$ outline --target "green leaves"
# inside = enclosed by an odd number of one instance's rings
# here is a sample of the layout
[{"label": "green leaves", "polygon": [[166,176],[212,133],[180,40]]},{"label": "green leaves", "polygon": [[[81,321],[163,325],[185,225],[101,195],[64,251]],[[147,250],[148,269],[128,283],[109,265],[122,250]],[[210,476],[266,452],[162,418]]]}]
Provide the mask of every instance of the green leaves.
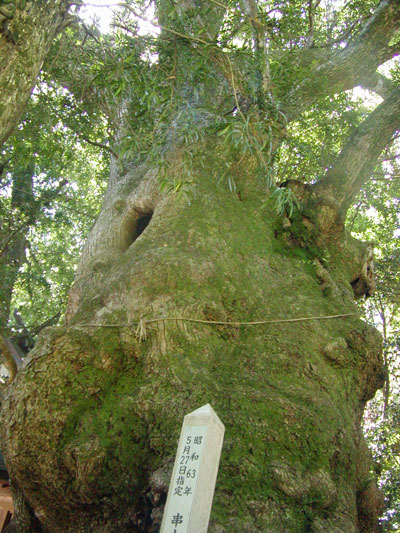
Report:
[{"label": "green leaves", "polygon": [[[67,294],[86,235],[93,223],[101,201],[107,179],[108,153],[102,154],[100,149],[81,141],[82,134],[93,138],[105,134],[104,123],[98,113],[91,116],[87,113],[76,114],[76,101],[69,92],[55,84],[42,83],[36,89],[17,131],[8,141],[0,155],[0,161],[6,162],[0,182],[0,237],[1,249],[0,266],[10,272],[9,282],[13,285],[13,277],[18,273],[13,290],[11,309],[18,308],[28,328],[37,325],[64,308]],[[11,271],[4,262],[10,261],[9,250],[22,245],[22,254],[14,255]],[[26,172],[31,184],[28,188],[21,180]],[[3,301],[6,306],[11,304]]]},{"label": "green leaves", "polygon": [[276,187],[269,198],[269,200],[274,200],[277,213],[281,216],[285,214],[290,218],[291,218],[295,210],[301,210],[301,204],[291,189],[284,187]]}]

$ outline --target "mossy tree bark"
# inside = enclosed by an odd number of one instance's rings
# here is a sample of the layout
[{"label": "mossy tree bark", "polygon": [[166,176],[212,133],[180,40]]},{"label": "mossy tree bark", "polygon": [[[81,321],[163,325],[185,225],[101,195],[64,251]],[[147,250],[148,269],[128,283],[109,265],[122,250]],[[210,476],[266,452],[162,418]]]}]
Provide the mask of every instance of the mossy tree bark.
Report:
[{"label": "mossy tree bark", "polygon": [[12,2],[3,2],[0,6],[0,56],[1,60],[0,73],[0,148],[17,125],[25,109],[26,104],[35,84],[43,63],[54,39],[64,23],[69,3],[65,0],[16,0]]},{"label": "mossy tree bark", "polygon": [[[34,531],[63,532],[158,532],[182,416],[205,403],[211,403],[227,428],[209,532],[375,532],[380,505],[379,494],[369,476],[369,456],[359,427],[364,406],[383,382],[380,335],[359,319],[354,298],[373,291],[372,251],[346,234],[343,222],[345,212],[374,161],[364,164],[362,176],[352,164],[351,152],[366,156],[378,141],[382,150],[398,126],[392,115],[377,110],[374,133],[367,122],[360,125],[329,172],[316,184],[287,183],[302,203],[303,211],[279,218],[272,204],[264,204],[265,186],[259,181],[257,156],[240,154],[215,133],[191,142],[190,166],[183,146],[184,124],[209,125],[213,117],[204,113],[204,100],[222,102],[226,94],[246,89],[240,69],[213,51],[207,66],[214,74],[212,87],[188,75],[176,89],[182,97],[163,147],[164,170],[170,178],[188,179],[190,199],[160,192],[158,162],[148,161],[130,166],[114,160],[103,208],[87,242],[71,293],[66,326],[48,332],[3,398],[2,444],[18,501],[19,517]],[[286,94],[272,94],[268,70],[263,69],[263,96],[271,102],[279,100],[291,119],[320,97],[365,81],[369,70],[353,68],[358,60],[370,66],[370,80],[374,79],[376,66],[393,52],[388,45],[398,28],[400,12],[397,2],[384,0],[350,47],[324,55],[308,69],[302,84],[288,84]],[[178,68],[187,69],[192,46],[200,44],[189,39],[173,43]],[[185,28],[185,10],[192,2],[184,2],[171,21],[164,12],[163,25],[194,33],[195,27]],[[235,193],[217,184],[217,177],[228,167],[237,186]],[[275,148],[285,132],[283,124],[265,130]],[[259,124],[259,109],[248,108],[248,125]],[[398,98],[391,95],[385,105],[397,110]],[[319,75],[328,82],[316,86],[313,81]],[[212,15],[216,27],[221,17]],[[265,120],[272,124],[275,114]]]}]

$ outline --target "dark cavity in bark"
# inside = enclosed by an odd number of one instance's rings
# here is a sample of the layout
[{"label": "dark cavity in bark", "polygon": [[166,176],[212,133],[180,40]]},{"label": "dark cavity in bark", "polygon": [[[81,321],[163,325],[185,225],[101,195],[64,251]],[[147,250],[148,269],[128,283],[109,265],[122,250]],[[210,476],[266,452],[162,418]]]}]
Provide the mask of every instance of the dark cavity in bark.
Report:
[{"label": "dark cavity in bark", "polygon": [[149,211],[151,212],[142,213],[136,221],[134,229],[132,234],[132,238],[130,244],[133,244],[139,237],[142,234],[149,224],[151,220],[153,215],[153,211]]}]

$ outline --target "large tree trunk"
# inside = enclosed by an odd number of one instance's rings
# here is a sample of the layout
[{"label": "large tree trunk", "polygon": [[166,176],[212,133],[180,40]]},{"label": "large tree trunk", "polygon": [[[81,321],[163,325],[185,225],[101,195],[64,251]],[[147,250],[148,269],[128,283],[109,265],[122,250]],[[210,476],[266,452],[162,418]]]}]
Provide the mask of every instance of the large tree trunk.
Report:
[{"label": "large tree trunk", "polygon": [[[255,177],[251,159],[232,160],[226,145],[214,138],[197,147],[198,159],[190,178],[197,183],[189,197],[159,194],[156,171],[149,166],[138,167],[121,177],[115,166],[102,212],[89,238],[71,296],[67,325],[46,335],[3,399],[2,443],[21,510],[25,530],[29,513],[41,522],[29,525],[31,531],[66,532],[158,532],[182,416],[209,402],[227,427],[209,532],[373,532],[380,501],[368,477],[369,458],[359,426],[364,406],[382,383],[381,342],[377,332],[358,318],[353,293],[369,292],[370,279],[367,249],[347,236],[332,207],[318,203],[307,187],[296,192],[310,207],[290,219],[277,217],[272,203],[262,207],[263,189]],[[222,160],[229,162],[238,184],[235,194],[215,182]],[[169,173],[185,178],[181,152],[177,149],[170,154]],[[257,320],[271,322],[253,325],[239,324]]]},{"label": "large tree trunk", "polygon": [[[262,50],[265,38],[252,2],[242,1],[255,33],[255,54],[250,71],[216,45],[209,46],[224,18],[223,2],[158,2],[159,18],[166,32],[160,43],[159,60],[173,69],[175,103],[171,108],[169,133],[157,132],[160,161],[150,160],[123,173],[122,161],[113,161],[108,192],[100,216],[88,239],[71,294],[65,327],[48,332],[4,395],[2,411],[2,444],[15,490],[20,531],[73,532],[158,532],[182,416],[209,402],[227,427],[209,532],[325,532],[350,533],[375,531],[381,499],[369,477],[369,456],[359,427],[364,405],[383,382],[380,336],[360,319],[354,299],[373,290],[371,250],[345,233],[342,217],[398,125],[398,91],[390,84],[380,89],[393,93],[354,132],[340,155],[316,186],[289,183],[304,209],[279,218],[272,202],[265,203],[265,188],[260,179],[261,168],[268,174],[271,154],[281,141],[286,120],[292,120],[321,98],[363,82],[378,85],[376,66],[394,54],[391,42],[400,24],[400,10],[396,0],[383,0],[358,35],[346,46],[319,53],[306,47],[290,57],[299,64],[304,79],[290,78],[274,87]],[[252,137],[253,147],[244,152],[214,133],[230,113],[231,125]],[[168,179],[186,185],[186,195],[160,193],[158,169],[162,166]],[[203,62],[198,70],[190,66],[200,43]],[[225,174],[237,185],[234,193],[222,185]],[[197,143],[186,142],[190,133]]]}]

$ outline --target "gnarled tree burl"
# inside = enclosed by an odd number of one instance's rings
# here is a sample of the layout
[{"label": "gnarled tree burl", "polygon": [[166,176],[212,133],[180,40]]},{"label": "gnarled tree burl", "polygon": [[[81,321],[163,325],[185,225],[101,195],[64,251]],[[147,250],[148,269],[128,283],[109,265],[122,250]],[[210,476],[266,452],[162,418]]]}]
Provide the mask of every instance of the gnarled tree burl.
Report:
[{"label": "gnarled tree burl", "polygon": [[[399,0],[367,2],[367,12],[340,37],[321,42],[317,2],[157,0],[156,8],[161,31],[157,46],[158,59],[147,68],[163,74],[174,91],[152,133],[156,149],[131,161],[117,150],[129,124],[136,87],[127,89],[118,109],[109,185],[99,217],[88,238],[71,292],[65,327],[48,331],[4,395],[2,410],[2,446],[13,483],[21,531],[88,532],[158,531],[182,416],[209,401],[227,427],[209,532],[375,532],[380,506],[379,494],[369,475],[369,456],[359,427],[364,406],[383,382],[380,334],[359,319],[354,299],[374,290],[371,249],[350,237],[343,228],[346,213],[400,124],[400,88],[376,72],[378,67],[397,53],[396,36],[400,26]],[[292,191],[301,206],[277,215],[273,201],[265,203],[267,184],[283,182],[272,164],[290,125],[321,100],[359,85],[380,93],[384,101],[353,130],[334,163],[303,183],[289,179],[280,191]],[[285,23],[302,4],[308,15],[308,34],[296,35]],[[188,197],[160,188],[160,179],[185,185]],[[252,41],[252,51],[240,52],[241,27]],[[235,186],[233,192],[220,183],[227,175]],[[226,29],[236,19],[238,32],[229,34]]]}]

